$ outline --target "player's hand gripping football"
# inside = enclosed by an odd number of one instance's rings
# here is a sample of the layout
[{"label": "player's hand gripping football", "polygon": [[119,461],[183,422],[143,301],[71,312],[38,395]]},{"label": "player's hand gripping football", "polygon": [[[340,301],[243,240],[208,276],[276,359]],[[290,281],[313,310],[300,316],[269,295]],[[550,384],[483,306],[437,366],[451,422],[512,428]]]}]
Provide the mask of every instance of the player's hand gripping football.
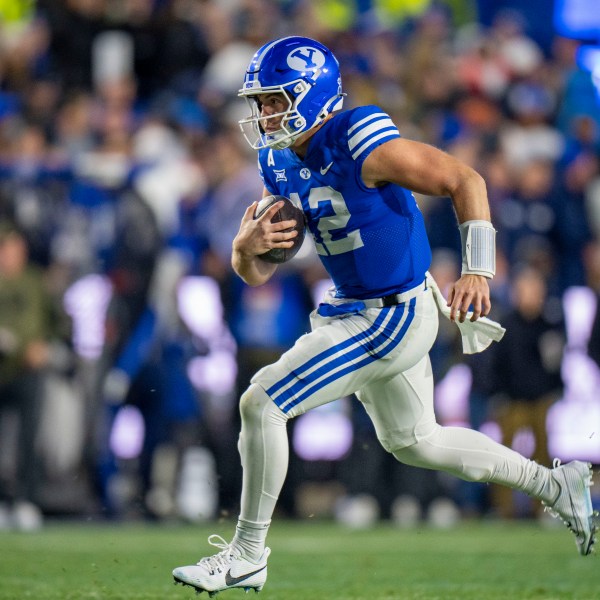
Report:
[{"label": "player's hand gripping football", "polygon": [[454,322],[457,318],[460,323],[465,321],[469,307],[472,306],[473,313],[470,320],[475,321],[481,317],[488,315],[491,309],[490,293],[487,279],[485,277],[478,275],[465,274],[453,285],[450,291],[447,304],[450,308],[450,319]]},{"label": "player's hand gripping football", "polygon": [[294,244],[293,240],[299,233],[295,230],[289,230],[296,225],[296,220],[288,220],[272,223],[271,218],[283,207],[284,202],[277,202],[256,219],[254,217],[258,202],[253,202],[246,210],[242,219],[239,231],[233,242],[233,250],[247,256],[257,256],[265,253],[274,248],[291,248]]}]

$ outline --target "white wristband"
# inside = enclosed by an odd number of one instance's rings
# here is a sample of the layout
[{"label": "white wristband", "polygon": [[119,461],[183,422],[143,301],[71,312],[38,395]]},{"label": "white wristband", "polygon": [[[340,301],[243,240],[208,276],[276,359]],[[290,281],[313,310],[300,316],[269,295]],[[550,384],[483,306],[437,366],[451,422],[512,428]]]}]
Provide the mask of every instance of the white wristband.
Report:
[{"label": "white wristband", "polygon": [[487,278],[491,278],[494,276],[496,267],[495,236],[496,231],[489,221],[481,220],[470,220],[459,225],[459,230],[461,238],[462,254],[462,274],[472,274],[481,275]]}]

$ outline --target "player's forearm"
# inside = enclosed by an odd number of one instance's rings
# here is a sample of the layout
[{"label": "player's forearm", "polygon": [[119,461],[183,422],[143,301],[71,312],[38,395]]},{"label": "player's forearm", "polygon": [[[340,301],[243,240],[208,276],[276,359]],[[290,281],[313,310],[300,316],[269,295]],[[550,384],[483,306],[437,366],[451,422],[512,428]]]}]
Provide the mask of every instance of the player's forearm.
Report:
[{"label": "player's forearm", "polygon": [[277,265],[260,260],[257,256],[246,254],[234,247],[233,249],[231,262],[234,270],[243,280],[246,283],[251,286],[258,286],[267,282],[276,270]]},{"label": "player's forearm", "polygon": [[461,275],[473,275],[483,278],[490,278],[494,276],[496,267],[495,252],[495,231],[491,221],[490,212],[485,183],[482,177],[468,166],[462,164],[457,186],[449,190],[459,223],[459,230],[461,239],[462,261]]},{"label": "player's forearm", "polygon": [[485,182],[481,176],[475,171],[469,167],[465,166],[461,169],[460,177],[455,180],[449,191],[459,223],[463,223],[467,221],[480,220],[491,221],[490,211]]}]

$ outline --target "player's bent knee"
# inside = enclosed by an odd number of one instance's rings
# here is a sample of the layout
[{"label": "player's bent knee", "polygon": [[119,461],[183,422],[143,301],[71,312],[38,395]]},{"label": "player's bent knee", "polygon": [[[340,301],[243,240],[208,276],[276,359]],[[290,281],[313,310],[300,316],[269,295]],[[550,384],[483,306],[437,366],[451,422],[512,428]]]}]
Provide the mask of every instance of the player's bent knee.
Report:
[{"label": "player's bent knee", "polygon": [[287,421],[287,417],[275,404],[271,398],[260,385],[255,383],[250,385],[242,395],[240,401],[240,413],[243,422],[247,424],[255,423],[260,424],[263,420],[266,413],[268,413],[269,420],[273,422],[280,421],[284,423]]},{"label": "player's bent knee", "polygon": [[267,403],[272,402],[271,398],[266,393],[263,388],[256,384],[251,384],[242,395],[240,401],[240,413],[243,420],[247,421],[255,419],[261,416]]}]

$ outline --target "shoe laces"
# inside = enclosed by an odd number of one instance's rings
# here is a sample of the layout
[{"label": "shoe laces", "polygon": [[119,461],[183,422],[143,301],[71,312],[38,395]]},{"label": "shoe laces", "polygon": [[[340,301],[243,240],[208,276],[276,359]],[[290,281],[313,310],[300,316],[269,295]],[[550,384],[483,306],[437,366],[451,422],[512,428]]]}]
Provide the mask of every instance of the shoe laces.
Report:
[{"label": "shoe laces", "polygon": [[209,557],[202,558],[197,564],[207,569],[210,575],[214,575],[215,572],[221,572],[229,567],[232,558],[237,558],[241,555],[233,548],[231,544],[226,542],[222,537],[216,534],[213,534],[208,537],[208,543],[221,551]]},{"label": "shoe laces", "polygon": [[[558,518],[572,531],[574,531],[571,525],[571,523],[562,518],[562,516],[553,508],[545,501],[541,501],[544,507],[544,511],[550,514],[553,518]],[[552,465],[554,470],[562,465],[560,458],[554,458]],[[559,493],[557,497],[554,501],[553,505],[555,505],[559,498],[562,491],[562,487],[559,483]]]}]

